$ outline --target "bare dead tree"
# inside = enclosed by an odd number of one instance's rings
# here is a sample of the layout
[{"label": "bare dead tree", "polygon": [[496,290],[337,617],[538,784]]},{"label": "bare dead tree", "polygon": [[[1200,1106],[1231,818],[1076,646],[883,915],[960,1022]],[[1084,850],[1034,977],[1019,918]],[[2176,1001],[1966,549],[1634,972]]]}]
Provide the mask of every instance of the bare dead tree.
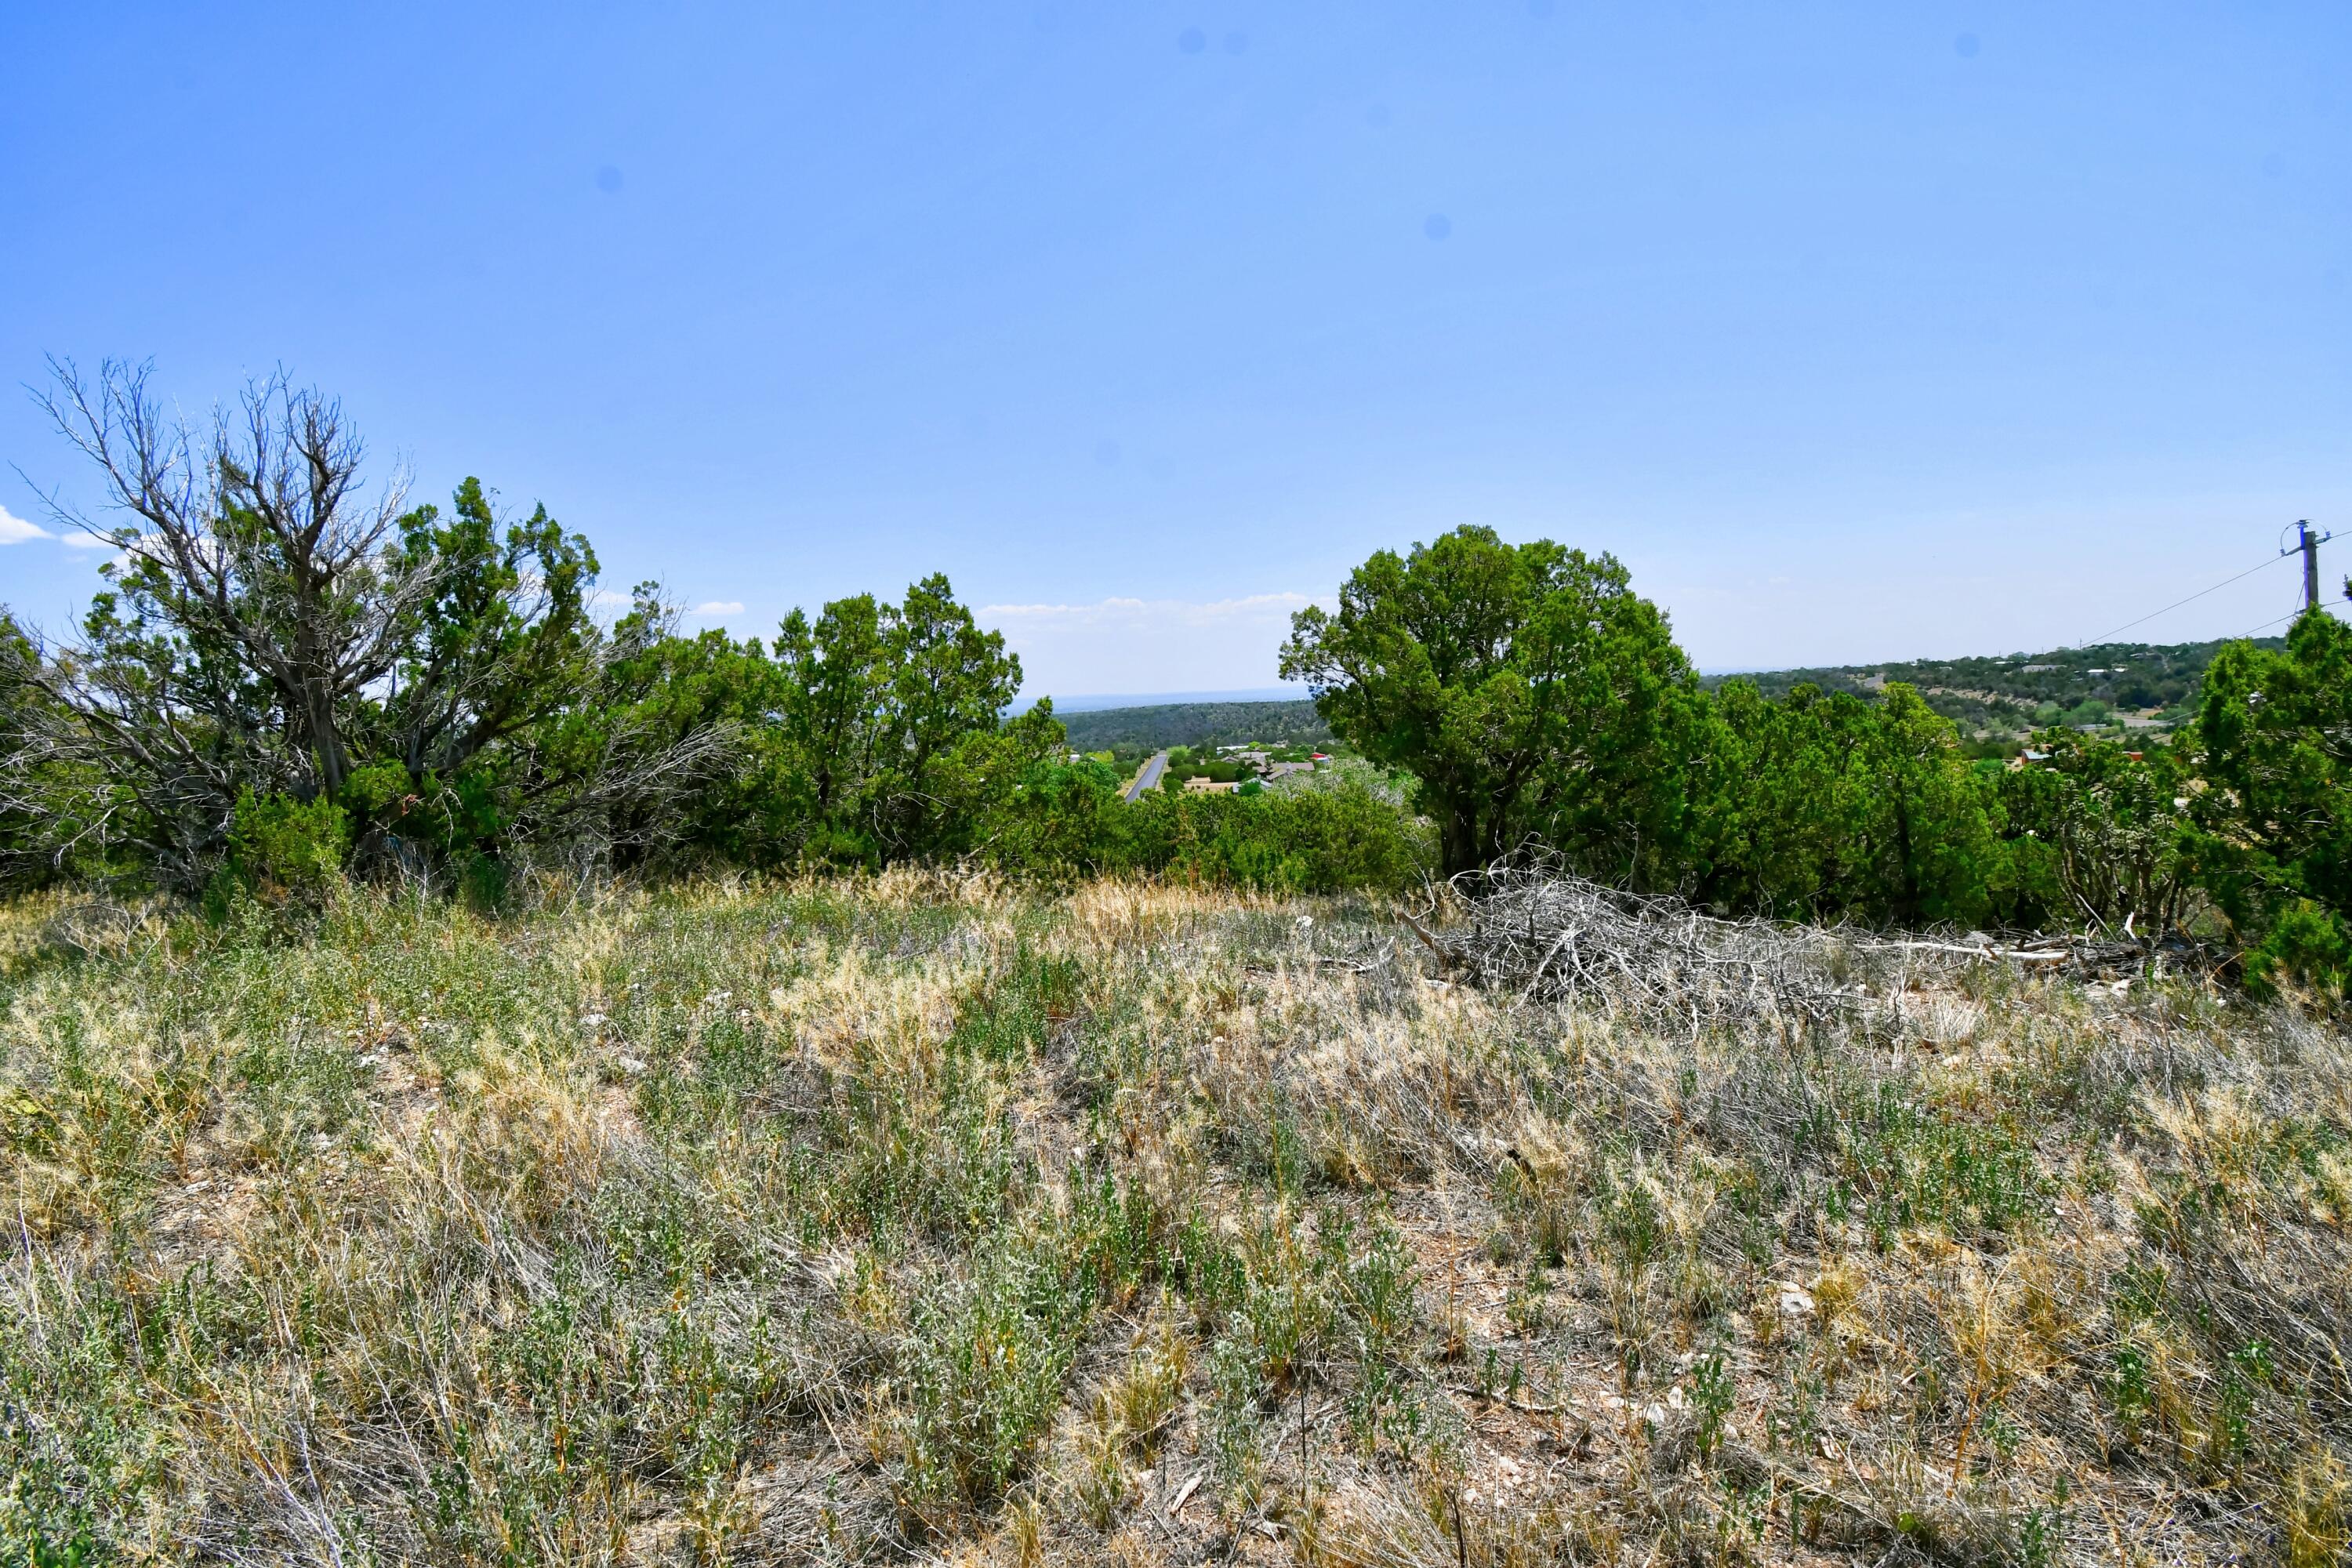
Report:
[{"label": "bare dead tree", "polygon": [[392,550],[405,515],[406,475],[398,471],[370,499],[361,493],[364,445],[334,400],[292,385],[281,370],[247,385],[236,410],[216,412],[207,429],[166,417],[148,389],[149,366],[106,362],[92,383],[69,361],[55,361],[53,384],[37,398],[62,435],[93,462],[119,521],[105,523],[52,502],[58,519],[123,552],[116,576],[138,631],[161,630],[181,643],[197,666],[227,665],[244,679],[182,679],[169,696],[213,722],[272,744],[295,794],[339,793],[352,765],[343,717],[352,699],[394,673],[419,608],[436,588],[436,563]]},{"label": "bare dead tree", "polygon": [[[100,783],[92,829],[141,850],[168,884],[194,886],[217,860],[242,792],[335,801],[357,828],[363,856],[402,841],[387,825],[489,748],[512,744],[572,705],[595,701],[604,639],[585,608],[597,566],[592,551],[538,509],[523,521],[499,519],[479,481],[467,479],[449,511],[409,504],[404,472],[371,490],[362,478],[366,447],[337,403],[276,373],[247,385],[236,405],[200,424],[167,416],[149,389],[149,367],[108,361],[88,378],[69,361],[52,361],[53,383],[36,400],[100,477],[104,503],[95,517],[51,496],[53,516],[119,552],[75,643],[6,660],[0,679],[26,693],[39,724],[0,759],[0,804],[40,765],[82,769]],[[655,781],[686,777],[715,743],[698,736],[674,759],[632,754],[641,798]],[[622,776],[586,778],[565,774],[573,794],[632,795]],[[570,758],[598,765],[594,746]]]}]

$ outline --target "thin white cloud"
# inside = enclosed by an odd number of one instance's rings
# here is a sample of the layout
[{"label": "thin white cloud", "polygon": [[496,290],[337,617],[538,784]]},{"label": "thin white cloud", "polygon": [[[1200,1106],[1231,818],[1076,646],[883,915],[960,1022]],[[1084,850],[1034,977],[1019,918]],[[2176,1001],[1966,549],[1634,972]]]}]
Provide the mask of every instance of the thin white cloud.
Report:
[{"label": "thin white cloud", "polygon": [[584,602],[591,609],[626,609],[634,604],[631,595],[610,589],[597,588],[590,591],[585,596]]},{"label": "thin white cloud", "polygon": [[76,530],[60,535],[60,542],[67,549],[90,551],[118,549],[117,542],[110,537]]},{"label": "thin white cloud", "polygon": [[692,613],[698,616],[717,617],[730,617],[742,615],[745,610],[744,603],[738,601],[723,601],[712,600],[696,605]]},{"label": "thin white cloud", "polygon": [[38,539],[47,539],[56,537],[47,531],[9,513],[4,507],[0,507],[0,546],[13,545]]},{"label": "thin white cloud", "polygon": [[1276,679],[1279,651],[1296,612],[1317,601],[1303,594],[1284,592],[1201,601],[1116,595],[1088,603],[998,604],[980,606],[974,616],[1003,632],[1008,647],[1022,657],[1025,692],[1089,693],[1223,689],[1266,687]]}]

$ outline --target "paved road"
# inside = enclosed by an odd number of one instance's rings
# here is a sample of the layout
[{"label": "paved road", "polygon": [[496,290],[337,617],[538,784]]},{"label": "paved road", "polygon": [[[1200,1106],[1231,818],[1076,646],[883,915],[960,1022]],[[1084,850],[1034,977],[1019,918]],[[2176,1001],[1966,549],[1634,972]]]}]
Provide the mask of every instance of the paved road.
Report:
[{"label": "paved road", "polygon": [[1130,803],[1137,801],[1141,794],[1157,784],[1168,763],[1169,754],[1165,750],[1156,753],[1144,763],[1134,784],[1128,791],[1124,798]]}]

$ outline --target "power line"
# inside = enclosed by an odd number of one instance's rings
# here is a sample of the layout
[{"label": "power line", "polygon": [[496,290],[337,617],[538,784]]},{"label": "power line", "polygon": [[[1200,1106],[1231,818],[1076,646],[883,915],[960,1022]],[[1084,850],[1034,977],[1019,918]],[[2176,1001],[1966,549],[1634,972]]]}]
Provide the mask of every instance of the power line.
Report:
[{"label": "power line", "polygon": [[2283,622],[2296,620],[2304,615],[2313,613],[2325,615],[2331,614],[2326,608],[2315,606],[2307,608],[2300,605],[2295,609],[2240,636],[2243,637],[2251,637]]},{"label": "power line", "polygon": [[2288,557],[2283,554],[2273,556],[2243,572],[2167,606],[2073,646],[2078,649],[2104,642],[2119,632],[2139,626],[2235,583]]}]

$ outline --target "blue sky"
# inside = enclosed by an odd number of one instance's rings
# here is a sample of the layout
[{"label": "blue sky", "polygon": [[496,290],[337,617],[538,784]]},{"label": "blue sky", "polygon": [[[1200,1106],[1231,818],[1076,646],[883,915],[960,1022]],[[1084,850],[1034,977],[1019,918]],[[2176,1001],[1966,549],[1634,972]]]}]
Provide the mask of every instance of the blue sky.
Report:
[{"label": "blue sky", "polygon": [[[2262,560],[2294,518],[2343,528],[2329,581],[2352,562],[2352,5],[2301,5],[1234,4],[864,4],[831,6],[9,6],[0,13],[0,380],[38,381],[45,355],[153,357],[158,384],[195,413],[277,363],[331,391],[428,496],[470,474],[589,534],[614,590],[648,576],[738,633],[766,632],[787,608],[940,571],[1024,652],[1034,691],[1142,692],[1267,686],[1287,614],[1367,555],[1470,521],[1617,552],[1710,668],[2035,648],[2089,637]],[[92,556],[50,538],[40,491],[92,500],[88,477],[26,400],[0,396],[0,602],[59,628],[93,584]],[[2234,635],[2292,607],[2295,574],[2284,563],[2145,626],[2157,637]]]}]

